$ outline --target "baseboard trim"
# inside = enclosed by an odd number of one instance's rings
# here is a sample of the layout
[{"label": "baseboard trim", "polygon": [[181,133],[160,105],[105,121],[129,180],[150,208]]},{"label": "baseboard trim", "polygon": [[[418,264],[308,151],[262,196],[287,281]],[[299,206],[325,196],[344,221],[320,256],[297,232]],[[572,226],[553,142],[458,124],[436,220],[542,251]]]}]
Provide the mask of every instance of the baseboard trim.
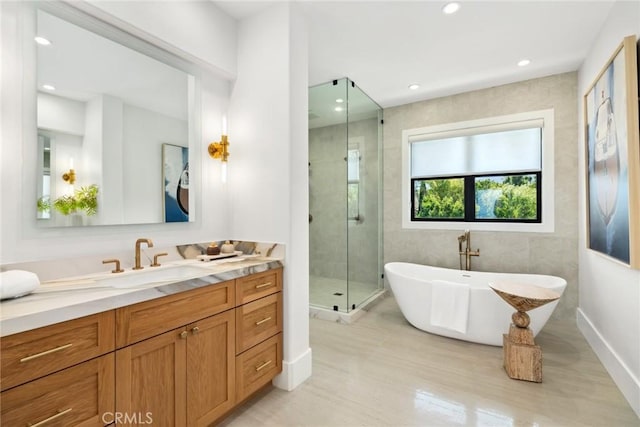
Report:
[{"label": "baseboard trim", "polygon": [[288,391],[293,390],[311,376],[312,372],[312,351],[310,347],[306,351],[292,361],[283,361],[283,368],[282,373],[277,376],[273,381],[273,385],[278,388]]},{"label": "baseboard trim", "polygon": [[638,417],[640,417],[640,381],[636,378],[626,365],[594,326],[593,324],[579,307],[576,312],[576,319],[578,328],[581,332],[611,377]]}]

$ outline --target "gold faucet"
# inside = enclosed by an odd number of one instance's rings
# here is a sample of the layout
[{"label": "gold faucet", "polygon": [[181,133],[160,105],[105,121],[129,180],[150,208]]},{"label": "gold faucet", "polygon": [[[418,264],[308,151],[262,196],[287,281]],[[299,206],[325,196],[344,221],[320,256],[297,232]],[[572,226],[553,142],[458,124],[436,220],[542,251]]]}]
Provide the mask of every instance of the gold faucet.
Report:
[{"label": "gold faucet", "polygon": [[145,238],[141,238],[136,240],[135,247],[135,265],[132,270],[139,270],[144,268],[141,266],[140,253],[140,247],[141,243],[146,243],[149,248],[153,247],[153,243],[151,239]]},{"label": "gold faucet", "polygon": [[[480,256],[480,249],[473,251],[471,250],[470,235],[470,230],[465,230],[464,234],[458,237],[459,247],[459,256],[465,256],[465,270],[471,270],[471,256]],[[462,243],[466,241],[466,247],[464,251],[462,249]],[[462,269],[462,259],[460,259],[460,269]]]}]

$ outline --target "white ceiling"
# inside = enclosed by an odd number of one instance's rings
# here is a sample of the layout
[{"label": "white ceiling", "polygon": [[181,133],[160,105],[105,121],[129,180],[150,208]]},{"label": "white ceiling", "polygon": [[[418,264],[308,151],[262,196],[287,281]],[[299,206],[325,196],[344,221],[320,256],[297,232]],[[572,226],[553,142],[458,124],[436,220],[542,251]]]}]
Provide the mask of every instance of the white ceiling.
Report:
[{"label": "white ceiling", "polygon": [[[461,8],[455,15],[445,15],[440,11],[446,1],[300,1],[301,8],[308,17],[309,31],[309,86],[348,76],[374,100],[384,108],[574,70],[579,68],[610,10],[614,0],[579,1],[518,1],[460,1]],[[237,19],[242,19],[269,7],[273,2],[215,1],[221,9]],[[517,62],[525,57],[532,61],[528,67],[518,67]],[[407,88],[410,83],[420,83],[420,89],[412,91]]]}]

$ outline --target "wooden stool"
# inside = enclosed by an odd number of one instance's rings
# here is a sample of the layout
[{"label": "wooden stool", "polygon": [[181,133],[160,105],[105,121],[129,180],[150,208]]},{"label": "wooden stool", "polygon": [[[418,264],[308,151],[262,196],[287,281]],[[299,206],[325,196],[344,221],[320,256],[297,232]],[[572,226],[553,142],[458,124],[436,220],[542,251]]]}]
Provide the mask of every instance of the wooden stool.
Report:
[{"label": "wooden stool", "polygon": [[558,293],[552,290],[533,285],[509,282],[496,282],[488,284],[500,297],[517,310],[512,316],[513,322],[510,326],[508,334],[503,334],[503,349],[504,367],[509,378],[537,382],[542,382],[542,351],[539,345],[535,345],[533,334],[529,327],[530,319],[526,312],[556,300],[561,297]]}]

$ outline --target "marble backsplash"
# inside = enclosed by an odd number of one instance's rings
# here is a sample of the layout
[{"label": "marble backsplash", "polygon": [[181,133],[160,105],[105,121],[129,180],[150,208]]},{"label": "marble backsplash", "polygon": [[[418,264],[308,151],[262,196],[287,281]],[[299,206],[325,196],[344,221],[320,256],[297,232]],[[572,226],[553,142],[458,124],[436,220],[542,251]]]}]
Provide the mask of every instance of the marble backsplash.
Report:
[{"label": "marble backsplash", "polygon": [[[0,271],[17,270],[25,270],[35,273],[41,282],[95,273],[108,272],[113,268],[113,264],[103,264],[102,260],[113,259],[120,259],[122,269],[131,269],[134,264],[134,250],[110,253],[80,257],[65,258],[1,265]],[[166,247],[153,247],[149,248],[143,245],[141,249],[141,258],[143,267],[150,266],[156,254],[167,253],[166,257],[161,255],[158,260],[160,264],[185,259],[194,259],[199,255],[206,254],[206,248],[212,243],[208,241],[203,243],[196,243]],[[236,251],[241,251],[246,255],[257,254],[267,257],[284,260],[285,248],[283,244],[245,241],[231,241],[234,245]],[[220,248],[225,241],[216,241]]]}]

